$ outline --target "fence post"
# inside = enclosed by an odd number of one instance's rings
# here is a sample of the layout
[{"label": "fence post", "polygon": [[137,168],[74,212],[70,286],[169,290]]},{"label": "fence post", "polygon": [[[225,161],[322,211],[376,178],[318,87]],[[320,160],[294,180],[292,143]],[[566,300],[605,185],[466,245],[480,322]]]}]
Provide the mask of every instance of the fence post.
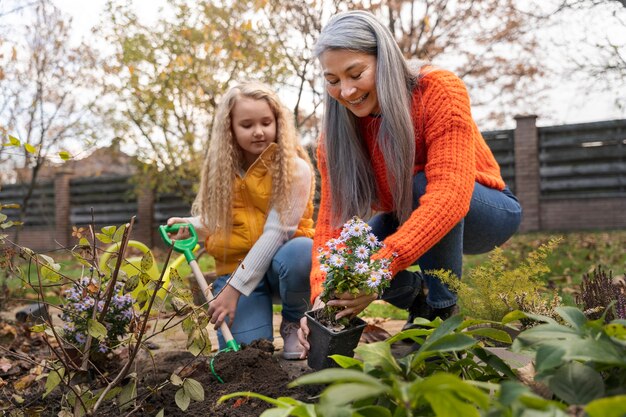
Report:
[{"label": "fence post", "polygon": [[523,211],[522,222],[520,228],[521,232],[535,231],[541,229],[540,209],[540,183],[539,160],[539,146],[538,133],[536,125],[537,115],[515,115],[516,125],[514,136],[515,170],[515,178],[516,194],[521,204]]},{"label": "fence post", "polygon": [[72,169],[62,168],[56,172],[54,179],[54,191],[55,213],[55,240],[64,247],[68,247],[70,243],[71,215],[71,204],[70,197],[71,193],[70,186],[70,181],[73,175]]},{"label": "fence post", "polygon": [[133,232],[135,236],[132,238],[140,241],[150,247],[153,245],[153,231],[154,205],[154,193],[149,185],[144,185],[139,188],[137,196],[137,219],[138,221],[134,227]]}]

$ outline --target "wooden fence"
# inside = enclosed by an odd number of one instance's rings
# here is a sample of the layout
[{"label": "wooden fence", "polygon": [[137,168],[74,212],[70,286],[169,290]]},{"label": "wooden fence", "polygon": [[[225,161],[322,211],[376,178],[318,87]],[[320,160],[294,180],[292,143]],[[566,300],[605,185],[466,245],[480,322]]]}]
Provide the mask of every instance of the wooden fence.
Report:
[{"label": "wooden fence", "polygon": [[[482,132],[501,167],[503,178],[521,201],[524,212],[521,231],[560,231],[626,228],[626,120],[545,127],[535,127],[536,116],[516,117],[516,129]],[[108,176],[84,178],[73,178],[71,172],[60,171],[53,182],[37,184],[26,210],[25,225],[20,232],[20,243],[37,250],[49,250],[68,245],[74,241],[71,236],[72,226],[84,226],[94,220],[98,226],[123,224],[136,215],[133,237],[150,245],[160,242],[155,228],[172,216],[188,216],[190,207],[175,193],[163,194],[139,187],[127,176]],[[26,185],[6,185],[0,192],[0,201],[6,203],[23,201]],[[10,219],[16,219],[17,210],[4,210]]]}]

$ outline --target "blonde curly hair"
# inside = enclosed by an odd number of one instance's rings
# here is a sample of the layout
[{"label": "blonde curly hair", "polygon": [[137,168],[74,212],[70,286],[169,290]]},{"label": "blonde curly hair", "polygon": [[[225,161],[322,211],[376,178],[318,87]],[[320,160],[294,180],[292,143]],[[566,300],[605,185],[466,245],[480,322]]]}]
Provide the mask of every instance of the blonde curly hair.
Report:
[{"label": "blonde curly hair", "polygon": [[[231,116],[232,110],[239,98],[245,97],[257,100],[265,100],[269,105],[276,119],[277,132],[275,141],[278,147],[272,158],[271,171],[272,179],[271,206],[277,208],[281,216],[292,208],[289,200],[292,177],[297,157],[304,160],[314,173],[309,155],[299,143],[291,112],[283,106],[275,92],[267,84],[248,80],[233,87],[225,93],[217,109],[209,148],[202,167],[200,188],[192,207],[191,214],[199,217],[210,234],[229,230],[231,225],[233,186],[235,176],[242,168],[244,163],[242,151],[233,133]],[[314,192],[314,175],[312,175],[310,195]]]}]

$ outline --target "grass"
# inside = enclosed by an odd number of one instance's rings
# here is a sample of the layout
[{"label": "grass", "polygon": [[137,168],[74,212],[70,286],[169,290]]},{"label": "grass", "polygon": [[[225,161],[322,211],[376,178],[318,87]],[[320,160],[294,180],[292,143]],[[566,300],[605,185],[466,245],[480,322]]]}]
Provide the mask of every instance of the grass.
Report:
[{"label": "grass", "polygon": [[[528,253],[557,236],[563,239],[546,261],[550,271],[545,278],[547,287],[557,289],[565,304],[575,305],[575,294],[584,274],[590,273],[600,264],[606,271],[612,271],[614,276],[624,276],[626,269],[626,230],[608,231],[577,232],[561,233],[530,233],[514,235],[511,239],[502,246],[506,257],[514,266],[525,259]],[[362,314],[367,317],[384,317],[394,319],[406,319],[408,312],[385,303],[373,303]],[[464,256],[463,265],[465,273],[488,259],[488,254]]]}]

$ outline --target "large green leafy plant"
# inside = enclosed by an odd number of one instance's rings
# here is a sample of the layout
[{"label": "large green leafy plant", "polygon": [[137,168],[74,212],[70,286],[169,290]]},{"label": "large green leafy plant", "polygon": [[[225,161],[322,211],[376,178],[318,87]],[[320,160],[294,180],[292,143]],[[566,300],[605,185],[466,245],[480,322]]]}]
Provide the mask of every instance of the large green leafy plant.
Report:
[{"label": "large green leafy plant", "polygon": [[[234,393],[223,397],[219,401],[225,401],[240,396],[256,397],[273,404],[274,408],[263,413],[261,417],[284,416],[342,416],[365,417],[462,416],[477,417],[481,415],[500,416],[519,416],[511,410],[533,410],[536,416],[565,416],[562,405],[536,396],[526,387],[514,382],[498,383],[504,380],[516,378],[510,367],[496,356],[483,348],[473,336],[487,334],[502,340],[511,340],[505,332],[495,329],[467,330],[481,321],[464,319],[459,315],[442,322],[439,318],[432,322],[420,321],[423,328],[406,330],[385,341],[361,346],[356,349],[357,359],[340,356],[333,357],[343,369],[327,369],[298,378],[290,385],[323,384],[328,385],[315,403],[307,403],[284,397],[275,399],[249,392]],[[392,354],[392,345],[401,339],[411,339],[416,342],[415,349],[407,355],[398,359]],[[489,392],[494,392],[497,396],[490,396]]]},{"label": "large green leafy plant", "polygon": [[560,322],[545,316],[529,315],[525,316],[543,323],[521,333],[512,344],[512,350],[533,354],[535,358],[536,380],[543,382],[549,387],[557,398],[567,404],[585,406],[588,414],[602,416],[621,416],[626,414],[626,320],[617,319],[606,324],[604,316],[596,320],[589,320],[580,309],[572,307],[560,307],[556,309]]}]

